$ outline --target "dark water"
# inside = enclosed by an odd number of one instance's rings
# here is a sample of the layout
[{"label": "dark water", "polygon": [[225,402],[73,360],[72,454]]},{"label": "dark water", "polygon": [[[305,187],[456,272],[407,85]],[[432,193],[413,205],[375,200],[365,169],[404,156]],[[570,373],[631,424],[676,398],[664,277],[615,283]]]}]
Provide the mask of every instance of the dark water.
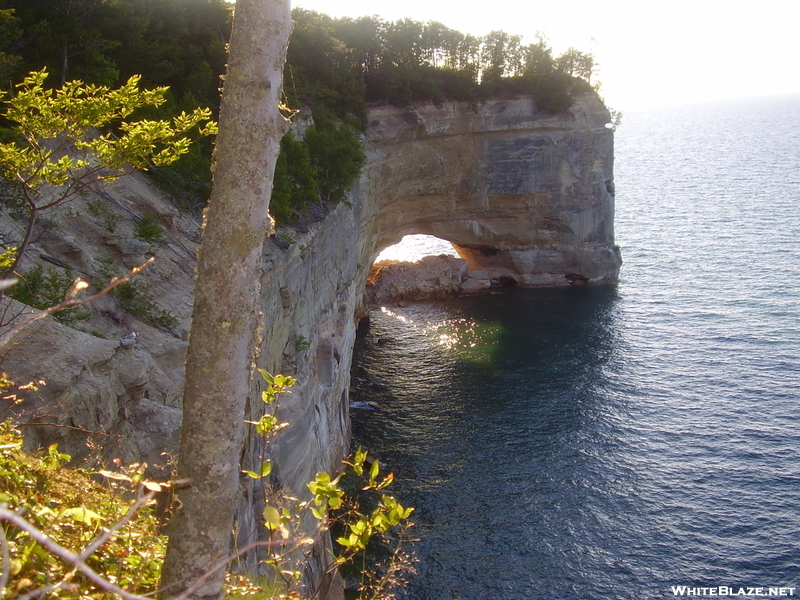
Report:
[{"label": "dark water", "polygon": [[417,600],[674,598],[671,586],[780,586],[800,588],[800,97],[628,113],[616,137],[617,237],[625,262],[618,287],[527,290],[373,311],[369,334],[358,343],[356,360],[387,387],[354,400],[377,400],[382,411],[353,410],[355,440],[378,452],[398,478],[393,492],[415,507],[418,571],[406,595]]}]

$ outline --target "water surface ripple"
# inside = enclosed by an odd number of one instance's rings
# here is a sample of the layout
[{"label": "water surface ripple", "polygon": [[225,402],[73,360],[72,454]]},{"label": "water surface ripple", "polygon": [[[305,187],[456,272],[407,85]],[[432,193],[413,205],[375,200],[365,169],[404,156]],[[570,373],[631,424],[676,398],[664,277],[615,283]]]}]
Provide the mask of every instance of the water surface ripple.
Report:
[{"label": "water surface ripple", "polygon": [[674,598],[669,586],[796,586],[800,596],[800,143],[800,97],[657,110],[627,114],[616,137],[617,237],[625,262],[618,287],[529,290],[374,310],[368,335],[359,341],[355,360],[386,386],[354,400],[376,400],[382,411],[353,410],[355,441],[379,452],[398,479],[394,492],[416,509],[418,572],[406,594],[415,600]]}]

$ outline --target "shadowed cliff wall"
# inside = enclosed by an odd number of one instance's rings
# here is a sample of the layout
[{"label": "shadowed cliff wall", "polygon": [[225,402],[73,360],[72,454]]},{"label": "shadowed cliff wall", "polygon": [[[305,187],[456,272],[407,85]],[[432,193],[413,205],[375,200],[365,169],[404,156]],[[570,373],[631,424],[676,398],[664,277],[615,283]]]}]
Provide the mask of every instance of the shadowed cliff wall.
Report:
[{"label": "shadowed cliff wall", "polygon": [[[578,97],[570,114],[556,116],[537,112],[530,98],[494,100],[477,107],[458,102],[404,109],[382,106],[369,109],[370,126],[364,138],[367,161],[347,204],[338,205],[325,219],[302,232],[290,229],[265,240],[262,278],[264,331],[257,366],[297,377],[299,384],[281,400],[280,418],[290,424],[270,450],[274,465],[270,482],[302,497],[317,471],[336,471],[349,448],[348,375],[356,329],[356,314],[364,310],[364,288],[370,266],[380,251],[410,233],[431,234],[453,242],[472,270],[482,270],[492,279],[510,278],[522,285],[566,285],[566,275],[578,275],[593,283],[615,282],[621,260],[614,244],[613,139],[608,111],[593,93]],[[32,402],[51,424],[27,428],[31,439],[43,445],[57,440],[70,453],[79,455],[90,431],[114,440],[108,453],[133,461],[158,461],[162,451],[176,452],[183,361],[191,304],[197,226],[171,211],[158,194],[149,199],[145,184],[136,178],[137,188],[121,181],[108,191],[121,207],[157,212],[167,227],[167,243],[156,252],[158,266],[145,275],[159,299],[167,299],[179,322],[168,332],[150,326],[129,315],[117,315],[110,299],[76,332],[53,321],[19,335],[0,364],[18,382],[49,378],[59,385],[41,388]],[[80,199],[52,217],[60,225],[31,247],[90,273],[102,269],[95,255],[117,260],[120,244],[86,238],[93,231]],[[243,475],[237,528],[240,547],[260,534],[260,494],[255,481]],[[254,469],[263,448],[253,434],[242,449],[245,468]],[[254,380],[246,419],[260,418],[263,381]],[[35,351],[55,356],[68,347],[69,362],[62,377],[55,363],[36,359]],[[135,347],[121,347],[118,340],[133,329],[139,333]],[[134,373],[119,375],[116,364],[139,365]]]},{"label": "shadowed cliff wall", "polygon": [[[621,261],[614,242],[613,139],[608,111],[593,93],[578,98],[570,114],[555,116],[537,112],[530,98],[491,101],[477,108],[461,103],[419,106],[412,110],[386,106],[372,108],[365,143],[367,161],[351,197],[352,207],[341,205],[308,233],[298,234],[288,250],[279,250],[272,239],[265,244],[264,298],[266,333],[260,361],[263,369],[295,375],[301,383],[281,404],[281,418],[291,424],[273,449],[274,480],[299,494],[319,470],[335,470],[349,448],[348,387],[357,312],[363,310],[364,285],[371,265],[379,252],[409,233],[430,234],[453,242],[472,269],[486,271],[493,280],[509,276],[521,285],[567,285],[567,275],[578,274],[592,283],[615,283]],[[309,342],[307,348],[297,352],[297,339]],[[254,521],[242,530],[256,531]]]}]

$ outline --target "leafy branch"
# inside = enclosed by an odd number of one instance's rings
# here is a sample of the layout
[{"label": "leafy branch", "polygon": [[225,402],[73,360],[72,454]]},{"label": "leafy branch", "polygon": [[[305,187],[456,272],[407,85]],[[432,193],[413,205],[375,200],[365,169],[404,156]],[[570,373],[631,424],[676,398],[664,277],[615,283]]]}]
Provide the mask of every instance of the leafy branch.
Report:
[{"label": "leafy branch", "polygon": [[[64,299],[58,304],[42,310],[24,314],[18,321],[0,336],[0,350],[24,327],[53,313],[73,307],[86,304],[105,295],[118,286],[127,282],[154,262],[155,258],[151,256],[145,263],[132,269],[125,276],[118,278],[113,278],[104,288],[92,295],[78,298],[78,294],[88,288],[89,284],[80,278],[75,279]],[[2,279],[0,283],[0,289],[13,285],[17,281],[13,279]]]},{"label": "leafy branch", "polygon": [[[12,123],[17,140],[0,144],[0,170],[5,178],[17,183],[27,212],[27,227],[13,263],[5,272],[6,276],[17,272],[31,240],[38,215],[65,202],[86,190],[138,170],[169,165],[188,152],[194,135],[203,136],[216,134],[217,129],[209,109],[198,108],[189,113],[183,112],[169,120],[125,120],[137,109],[148,106],[157,107],[165,102],[166,87],[145,90],[139,89],[140,76],[133,76],[119,88],[84,84],[81,80],[69,81],[56,90],[44,88],[49,73],[44,69],[29,74],[17,88],[17,93],[5,101],[7,106],[4,117]],[[112,127],[116,130],[98,135],[97,130]]]},{"label": "leafy branch", "polygon": [[[340,486],[345,470],[333,477],[329,473],[319,472],[307,486],[312,498],[302,501],[284,493],[270,499],[265,486],[264,526],[273,534],[279,534],[282,540],[292,539],[292,531],[301,531],[308,512],[316,520],[314,531],[318,533],[329,531],[332,519],[345,530],[345,534],[337,539],[340,549],[339,555],[331,557],[326,573],[330,575],[338,568],[363,554],[372,540],[384,536],[393,527],[410,525],[408,520],[414,509],[404,507],[392,496],[381,492],[393,482],[393,473],[381,477],[379,460],[370,460],[366,451],[359,447],[351,462],[345,462],[355,476],[363,479],[361,491],[379,495],[376,506],[368,513],[359,512],[357,505]],[[262,369],[258,370],[268,386],[262,393],[262,400],[268,407],[267,413],[257,421],[249,421],[268,445],[277,433],[288,425],[277,418],[277,400],[280,394],[288,393],[297,380],[285,375],[272,375]],[[372,598],[380,597],[386,587],[397,582],[401,561],[405,569],[411,570],[411,561],[400,554],[399,541],[393,555],[398,560],[387,567],[382,575],[362,585],[362,592],[372,592]],[[288,592],[292,592],[293,582],[299,579],[301,574],[289,566],[289,552],[273,553],[266,561],[284,581]],[[257,480],[267,479],[272,470],[271,461],[263,457],[257,470],[244,470],[245,475]],[[308,597],[316,599],[322,592],[323,578],[318,587]],[[332,510],[336,514],[334,518],[329,517]]]}]

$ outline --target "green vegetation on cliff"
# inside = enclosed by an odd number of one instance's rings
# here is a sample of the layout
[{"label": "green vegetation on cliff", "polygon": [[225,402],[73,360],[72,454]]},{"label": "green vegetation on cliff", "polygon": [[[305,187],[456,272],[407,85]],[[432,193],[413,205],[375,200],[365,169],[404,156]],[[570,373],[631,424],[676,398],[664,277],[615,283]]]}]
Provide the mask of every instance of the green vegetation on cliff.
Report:
[{"label": "green vegetation on cliff", "polygon": [[[23,452],[21,435],[8,420],[0,426],[0,508],[21,512],[29,524],[41,531],[46,531],[52,541],[74,554],[80,554],[110,526],[120,523],[116,536],[112,536],[83,558],[85,565],[132,593],[148,592],[157,588],[166,539],[159,531],[153,505],[142,506],[134,517],[124,521],[132,506],[119,495],[123,490],[117,480],[105,479],[106,485],[100,485],[83,472],[64,468],[62,464],[71,457],[59,452],[55,444],[31,457]],[[101,590],[83,573],[45,549],[31,534],[4,521],[0,525],[5,540],[4,551],[8,552],[8,565],[4,559],[2,567],[7,579],[0,591],[2,598],[13,598],[35,590],[50,588],[49,597],[74,598],[101,597]],[[130,474],[142,478],[135,465]]]},{"label": "green vegetation on cliff", "polygon": [[492,97],[529,93],[535,97],[540,109],[555,113],[565,111],[570,105],[570,93],[588,89],[594,66],[593,57],[572,48],[559,57],[554,57],[547,41],[540,37],[535,43],[523,45],[521,37],[496,30],[480,38],[454,30],[438,22],[421,22],[407,19],[391,22],[376,17],[336,18],[303,9],[294,9],[295,27],[289,48],[284,90],[292,106],[322,103],[341,117],[346,114],[360,119],[365,126],[366,103],[387,102],[403,106],[418,101],[440,102],[447,100],[479,102]]},{"label": "green vegetation on cliff", "polygon": [[572,94],[591,90],[590,82],[594,64],[592,57],[572,48],[559,57],[553,57],[551,49],[543,38],[524,46],[520,37],[496,30],[481,38],[462,33],[435,22],[424,23],[407,19],[391,22],[376,17],[336,18],[303,9],[294,9],[293,14],[295,25],[288,51],[284,79],[284,91],[289,107],[312,109],[315,125],[300,139],[286,140],[276,176],[271,212],[280,224],[304,214],[313,200],[329,203],[340,202],[358,175],[363,156],[356,148],[358,131],[366,129],[368,103],[388,103],[403,106],[416,102],[462,101],[477,104],[490,98],[523,95],[533,95],[539,109],[554,114],[566,111],[572,103]]},{"label": "green vegetation on cliff", "polygon": [[[280,223],[303,217],[312,203],[338,203],[356,178],[364,156],[355,150],[359,132],[366,128],[368,103],[387,102],[402,106],[421,101],[437,103],[452,100],[480,103],[488,98],[525,94],[533,95],[540,110],[558,114],[570,108],[572,94],[589,90],[594,64],[592,56],[572,48],[557,58],[543,37],[524,45],[521,37],[496,30],[482,37],[461,33],[440,23],[409,20],[387,21],[377,17],[337,18],[298,8],[293,11],[294,25],[284,76],[286,104],[294,110],[312,109],[315,124],[303,137],[285,141],[271,211]],[[55,75],[49,85],[59,86],[73,78],[94,84],[117,85],[139,73],[143,87],[169,86],[165,104],[143,116],[164,119],[200,106],[218,110],[220,81],[226,61],[226,45],[230,36],[232,4],[221,0],[0,0],[0,89],[9,90],[30,71],[46,68]],[[210,190],[212,140],[202,140],[174,165],[151,170],[157,181],[186,209],[204,204]]]},{"label": "green vegetation on cliff", "polygon": [[[0,424],[0,599],[40,597],[78,599],[123,597],[136,600],[155,595],[159,587],[167,543],[163,522],[176,507],[175,492],[169,492],[172,483],[158,483],[145,479],[146,464],[123,467],[116,460],[112,471],[66,468],[71,456],[61,453],[55,443],[31,456],[23,451],[22,434],[9,419]],[[263,459],[256,471],[244,470],[242,474],[265,483],[261,486],[267,557],[261,561],[264,567],[258,580],[226,570],[225,597],[275,599],[325,596],[320,588],[310,591],[303,587],[301,563],[290,557],[291,551],[313,544],[307,530],[313,535],[332,526],[337,535],[334,555],[324,558],[330,571],[350,563],[355,569],[359,598],[391,598],[390,588],[403,583],[405,574],[413,572],[413,559],[402,549],[404,532],[410,525],[408,520],[414,509],[402,505],[384,490],[393,482],[393,474],[381,475],[379,463],[359,448],[347,466],[348,493],[339,485],[346,472],[333,476],[320,472],[307,486],[312,497],[302,502],[269,484],[271,461]],[[257,422],[250,422],[267,445],[285,425],[276,417],[277,397],[296,382],[290,377],[261,372],[268,385],[261,398],[271,409]],[[388,555],[384,562],[365,573],[361,559],[368,548],[378,545]],[[0,373],[0,388],[6,400],[15,398],[13,383]],[[45,382],[33,382],[22,387],[32,389]],[[238,555],[233,554],[228,559],[232,564]]]}]

